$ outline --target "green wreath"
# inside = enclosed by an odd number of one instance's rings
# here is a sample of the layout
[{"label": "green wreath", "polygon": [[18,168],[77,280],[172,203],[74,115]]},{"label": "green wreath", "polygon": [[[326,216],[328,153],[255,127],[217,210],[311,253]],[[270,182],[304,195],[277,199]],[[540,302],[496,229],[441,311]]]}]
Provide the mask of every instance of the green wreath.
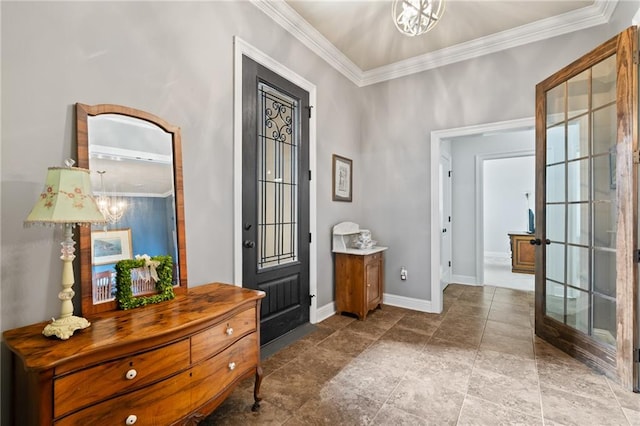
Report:
[{"label": "green wreath", "polygon": [[120,309],[125,310],[173,299],[175,296],[173,288],[173,264],[172,257],[168,255],[166,256],[157,256],[151,257],[151,260],[161,262],[156,269],[158,280],[155,286],[157,293],[151,296],[144,296],[134,297],[131,284],[131,270],[137,268],[145,266],[145,259],[128,259],[117,262],[115,266],[116,272],[116,298]]}]

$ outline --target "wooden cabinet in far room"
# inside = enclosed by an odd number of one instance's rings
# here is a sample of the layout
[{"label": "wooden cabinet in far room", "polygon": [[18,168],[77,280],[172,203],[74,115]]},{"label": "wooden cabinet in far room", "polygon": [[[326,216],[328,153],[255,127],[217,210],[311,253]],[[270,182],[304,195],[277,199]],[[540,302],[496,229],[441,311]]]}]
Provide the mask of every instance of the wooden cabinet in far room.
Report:
[{"label": "wooden cabinet in far room", "polygon": [[365,319],[369,311],[382,306],[382,302],[384,290],[384,248],[376,248],[367,250],[348,249],[344,252],[335,252],[336,310],[338,314],[345,312],[354,314],[361,320]]},{"label": "wooden cabinet in far room", "polygon": [[512,272],[515,273],[535,274],[535,246],[530,243],[531,240],[535,238],[534,235],[526,233],[509,233],[512,259]]}]

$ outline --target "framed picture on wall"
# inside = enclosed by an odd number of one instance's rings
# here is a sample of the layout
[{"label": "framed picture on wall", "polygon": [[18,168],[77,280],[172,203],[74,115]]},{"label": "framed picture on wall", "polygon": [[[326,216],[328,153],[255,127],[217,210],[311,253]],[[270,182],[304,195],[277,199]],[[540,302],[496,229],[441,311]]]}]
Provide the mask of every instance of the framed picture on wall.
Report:
[{"label": "framed picture on wall", "polygon": [[333,194],[332,201],[343,201],[352,202],[352,160],[333,154],[333,160],[332,175],[333,181],[332,186]]},{"label": "framed picture on wall", "polygon": [[131,228],[127,229],[91,232],[92,264],[99,265],[115,263],[121,260],[132,259]]}]

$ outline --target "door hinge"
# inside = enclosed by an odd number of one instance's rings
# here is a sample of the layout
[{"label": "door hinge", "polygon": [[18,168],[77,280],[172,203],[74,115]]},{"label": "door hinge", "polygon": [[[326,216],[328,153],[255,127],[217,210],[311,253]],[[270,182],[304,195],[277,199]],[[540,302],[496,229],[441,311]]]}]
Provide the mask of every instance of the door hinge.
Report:
[{"label": "door hinge", "polygon": [[637,150],[633,151],[633,163],[636,164],[640,164],[640,150]]},{"label": "door hinge", "polygon": [[448,216],[448,221],[450,224],[451,220],[451,216]]},{"label": "door hinge", "polygon": [[640,348],[636,348],[634,351],[634,362],[639,363],[640,363]]},{"label": "door hinge", "polygon": [[309,177],[309,181],[313,180],[312,179],[312,172],[310,169],[308,172]]},{"label": "door hinge", "polygon": [[638,65],[639,63],[639,51],[634,51],[633,56],[633,61],[635,65]]},{"label": "door hinge", "polygon": [[451,261],[448,261],[448,266],[451,267],[452,265]]},{"label": "door hinge", "polygon": [[635,263],[640,263],[640,250],[634,250],[633,257],[634,264]]},{"label": "door hinge", "polygon": [[309,233],[309,243],[313,242],[312,241],[312,233]]},{"label": "door hinge", "polygon": [[448,177],[451,177],[452,175],[452,171],[448,171]]},{"label": "door hinge", "polygon": [[312,110],[313,106],[306,106],[308,107],[304,107],[308,110],[308,118],[311,119],[312,117]]},{"label": "door hinge", "polygon": [[312,305],[312,301],[315,296],[314,294],[310,294],[309,297],[309,306],[311,306]]}]

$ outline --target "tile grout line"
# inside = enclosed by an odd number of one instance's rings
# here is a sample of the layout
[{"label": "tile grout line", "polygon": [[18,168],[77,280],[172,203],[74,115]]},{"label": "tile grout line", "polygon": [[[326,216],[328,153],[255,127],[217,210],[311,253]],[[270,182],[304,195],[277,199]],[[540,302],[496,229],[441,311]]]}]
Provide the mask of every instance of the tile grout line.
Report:
[{"label": "tile grout line", "polygon": [[[409,371],[406,371],[402,377],[394,387],[389,393],[389,394],[385,400],[372,418],[371,423],[376,419],[382,409],[387,403],[390,399],[393,394],[400,385],[403,380],[407,377]],[[422,348],[420,355],[424,350],[429,340],[432,338],[433,334],[432,334]],[[395,326],[399,321],[407,315],[405,314],[394,323]],[[410,415],[414,415],[398,408],[394,408],[405,412]],[[376,341],[380,341],[379,337]]]},{"label": "tile grout line", "polygon": [[538,354],[536,350],[535,339],[535,323],[532,329],[532,340],[534,356],[534,364],[536,373],[536,377],[538,385],[538,393],[540,404],[541,415],[542,425],[544,426],[546,423],[546,419],[544,413],[544,406],[542,397],[542,393],[540,377],[538,366]]},{"label": "tile grout line", "polygon": [[491,298],[491,303],[489,307],[486,318],[484,320],[484,326],[482,332],[481,338],[476,350],[474,358],[469,375],[466,388],[460,409],[456,421],[456,425],[459,424],[462,411],[468,396],[471,379],[479,353],[481,344],[484,337],[489,315],[495,294],[495,288]]},{"label": "tile grout line", "polygon": [[[389,401],[394,393],[398,388],[402,382],[404,380],[408,377],[409,373],[407,371],[389,393],[387,397],[371,420],[372,424],[379,414],[382,409]],[[422,347],[418,357],[422,355],[426,349],[429,343],[440,327],[449,312],[449,308],[444,314],[438,325],[434,331],[429,337]],[[393,407],[394,409],[399,410],[413,417],[419,418],[412,413],[411,413],[396,407]],[[404,316],[397,320],[394,325],[398,323]]]},{"label": "tile grout line", "polygon": [[613,389],[609,378],[605,376],[604,378],[607,385],[611,391],[620,409],[620,410],[627,421],[629,425],[632,425],[631,420],[627,415],[616,393]]}]

